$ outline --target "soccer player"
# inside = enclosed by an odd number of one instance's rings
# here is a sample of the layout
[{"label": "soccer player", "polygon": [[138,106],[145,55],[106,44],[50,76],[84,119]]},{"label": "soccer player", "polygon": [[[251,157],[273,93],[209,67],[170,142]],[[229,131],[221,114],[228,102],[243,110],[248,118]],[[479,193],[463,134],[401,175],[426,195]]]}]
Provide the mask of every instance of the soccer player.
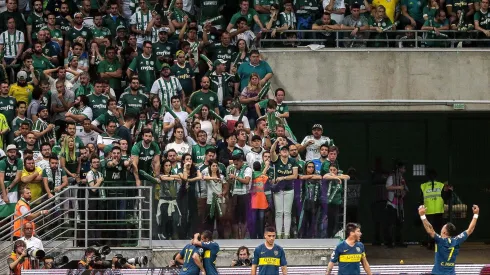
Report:
[{"label": "soccer player", "polygon": [[192,246],[193,245],[197,247],[201,247],[204,249],[203,256],[203,262],[206,273],[206,275],[217,275],[219,274],[217,270],[215,265],[216,259],[220,249],[219,245],[213,241],[212,232],[207,230],[201,234],[201,241],[199,241],[199,233],[196,233],[192,242]]},{"label": "soccer player", "polygon": [[455,266],[456,258],[459,253],[460,246],[473,232],[475,228],[479,213],[479,208],[477,205],[473,205],[472,209],[474,214],[473,218],[467,230],[457,235],[456,228],[452,223],[448,223],[442,227],[440,235],[435,232],[432,226],[427,219],[425,215],[426,209],[424,205],[421,205],[418,211],[426,231],[435,241],[435,262],[431,274],[436,275],[455,275]]},{"label": "soccer player", "polygon": [[372,275],[369,264],[366,257],[365,252],[364,245],[360,241],[362,234],[360,230],[360,225],[353,223],[348,223],[345,232],[348,237],[342,243],[338,244],[331,256],[331,259],[327,267],[326,275],[330,275],[334,267],[334,263],[339,262],[338,275],[355,275],[360,274],[360,267],[359,262],[361,262],[365,271],[368,275]]},{"label": "soccer player", "polygon": [[283,248],[278,245],[274,243],[276,236],[275,227],[266,227],[265,230],[264,237],[266,241],[262,244],[255,248],[251,271],[251,275],[257,275],[257,267],[260,266],[259,275],[279,275],[279,267],[281,267],[282,275],[287,275],[287,263],[285,255]]},{"label": "soccer player", "polygon": [[182,265],[182,268],[179,275],[198,275],[200,270],[202,275],[206,274],[205,270],[201,261],[202,250],[191,244],[187,244],[180,252],[180,253],[175,256],[175,261]]}]

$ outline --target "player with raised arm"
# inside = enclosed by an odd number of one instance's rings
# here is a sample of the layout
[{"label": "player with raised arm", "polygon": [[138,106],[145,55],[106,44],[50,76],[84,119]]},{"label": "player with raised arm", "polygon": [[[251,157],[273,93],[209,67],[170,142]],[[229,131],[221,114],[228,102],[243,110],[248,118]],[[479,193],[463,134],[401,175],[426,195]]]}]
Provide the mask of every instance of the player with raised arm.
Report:
[{"label": "player with raised arm", "polygon": [[457,235],[456,227],[451,223],[445,224],[441,230],[440,235],[435,232],[432,226],[427,219],[425,215],[426,209],[424,205],[421,205],[418,210],[424,227],[426,231],[435,241],[435,260],[431,275],[455,275],[455,264],[457,256],[459,252],[460,245],[472,234],[475,228],[479,213],[479,209],[477,205],[473,205],[472,209],[474,214],[469,226],[467,230]]},{"label": "player with raised arm", "polygon": [[347,223],[345,233],[347,236],[346,240],[338,244],[331,256],[331,259],[327,267],[326,275],[330,275],[334,267],[334,263],[339,262],[338,275],[360,275],[360,263],[361,263],[367,275],[372,275],[369,264],[366,257],[364,245],[360,241],[362,235],[359,225],[354,223]]}]

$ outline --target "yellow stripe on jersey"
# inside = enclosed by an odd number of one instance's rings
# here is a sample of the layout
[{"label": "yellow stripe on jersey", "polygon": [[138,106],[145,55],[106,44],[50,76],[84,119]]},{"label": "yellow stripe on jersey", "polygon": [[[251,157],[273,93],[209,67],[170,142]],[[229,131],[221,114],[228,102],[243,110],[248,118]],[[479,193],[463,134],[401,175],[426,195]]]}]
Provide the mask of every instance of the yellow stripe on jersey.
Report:
[{"label": "yellow stripe on jersey", "polygon": [[339,262],[350,263],[360,262],[362,257],[366,254],[364,253],[360,254],[352,254],[340,255],[339,260]]},{"label": "yellow stripe on jersey", "polygon": [[210,250],[206,250],[204,253],[204,258],[210,258],[211,256]]},{"label": "yellow stripe on jersey", "polygon": [[262,257],[264,258],[259,258],[259,266],[268,265],[276,266],[280,266],[280,260],[279,258],[267,257]]}]

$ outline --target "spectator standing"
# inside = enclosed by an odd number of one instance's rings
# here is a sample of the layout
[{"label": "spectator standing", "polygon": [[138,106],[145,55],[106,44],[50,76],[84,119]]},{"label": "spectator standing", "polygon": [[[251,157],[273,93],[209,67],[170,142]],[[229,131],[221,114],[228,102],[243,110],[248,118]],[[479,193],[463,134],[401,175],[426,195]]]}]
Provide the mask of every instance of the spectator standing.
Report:
[{"label": "spectator standing", "polygon": [[47,120],[48,118],[48,111],[46,107],[41,105],[38,109],[38,117],[34,124],[32,128],[32,132],[35,137],[38,141],[38,146],[39,146],[43,143],[47,142],[48,143],[54,144],[55,140],[55,134],[54,130],[55,126],[54,124],[48,124]]},{"label": "spectator standing", "polygon": [[152,84],[156,81],[156,72],[161,71],[162,68],[155,55],[152,54],[152,45],[150,41],[142,42],[143,52],[135,57],[131,62],[126,72],[128,78],[131,78],[132,74],[136,73],[144,91],[147,96],[152,88]]},{"label": "spectator standing", "polygon": [[220,222],[222,217],[227,212],[225,201],[225,197],[227,197],[229,190],[228,184],[226,183],[225,178],[221,172],[218,161],[214,160],[211,160],[205,169],[202,170],[202,175],[206,185],[207,196],[206,200],[205,221],[205,229],[207,230],[214,231],[215,221],[218,221],[217,226],[219,232],[224,232],[224,228],[219,228],[226,226]]},{"label": "spectator standing", "polygon": [[182,126],[176,126],[174,129],[173,135],[169,142],[165,147],[165,151],[167,151],[171,149],[174,149],[177,153],[177,159],[179,160],[186,154],[190,154],[191,152],[191,148],[187,142],[185,140],[184,131]]},{"label": "spectator standing", "polygon": [[160,75],[162,76],[152,83],[151,89],[150,93],[153,95],[157,95],[162,103],[162,105],[171,106],[171,98],[174,96],[178,96],[182,100],[184,99],[183,95],[183,91],[179,81],[175,76],[171,76],[171,70],[169,64],[163,62],[161,71]]},{"label": "spectator standing", "polygon": [[[475,30],[479,31],[478,36],[478,38],[483,39],[488,39],[489,36],[490,38],[490,20],[488,14],[489,1],[485,0],[482,0],[480,6],[480,10],[476,11],[474,15],[474,22]],[[483,42],[481,42],[476,43],[480,46],[486,46],[490,45],[490,43],[481,41]]]},{"label": "spectator standing", "polygon": [[24,158],[24,168],[22,172],[21,180],[23,184],[27,185],[31,191],[31,197],[32,201],[30,205],[34,207],[38,205],[42,202],[37,200],[42,196],[42,175],[43,171],[40,167],[36,166],[33,157],[28,156]]},{"label": "spectator standing", "polygon": [[[105,205],[104,201],[94,199],[97,198],[104,198],[105,194],[104,190],[99,189],[102,185],[104,181],[104,175],[99,171],[100,167],[100,160],[98,156],[92,156],[91,161],[91,168],[86,177],[88,187],[92,187],[89,190],[89,198],[94,198],[93,201],[89,199],[88,204],[88,220],[91,221],[89,225],[89,229],[88,236],[90,244],[98,244],[101,237],[101,232],[97,227],[95,220],[103,219],[103,213],[99,211],[105,209]],[[91,210],[100,210],[98,211],[89,211]]]},{"label": "spectator standing", "polygon": [[0,52],[4,53],[3,58],[4,64],[9,65],[13,65],[20,61],[21,56],[23,51],[25,42],[24,38],[24,34],[20,30],[16,29],[16,23],[15,18],[12,17],[7,20],[7,30],[0,34]]},{"label": "spectator standing", "polygon": [[187,61],[186,63],[185,54],[182,50],[178,50],[176,54],[177,61],[171,68],[171,72],[179,81],[183,91],[185,98],[188,98],[192,92],[196,90],[196,81],[194,73],[194,70]]},{"label": "spectator standing", "polygon": [[[239,11],[233,15],[226,29],[229,32],[235,25],[238,19],[238,18],[243,17],[246,19],[248,27],[255,31],[254,32],[258,33],[259,31],[263,31],[265,30],[264,26],[260,20],[257,12],[253,9],[249,7],[249,1],[247,0],[241,0],[240,3],[240,11]],[[255,24],[256,27],[254,27],[254,22]]]},{"label": "spectator standing", "polygon": [[[31,211],[29,203],[31,200],[31,192],[27,186],[20,189],[20,194],[21,198],[17,202],[15,206],[14,218],[15,220],[13,228],[13,240],[17,240],[24,235],[23,230],[24,227],[27,222],[31,221],[39,216],[48,214],[50,212],[47,210],[41,210],[34,213],[31,213],[26,216],[25,215]],[[20,219],[21,216],[24,216],[24,218]]]},{"label": "spectator standing", "polygon": [[[0,201],[0,206],[1,204],[3,209],[5,205],[17,203],[18,199],[18,183],[21,182],[21,178],[23,169],[23,163],[21,159],[17,157],[17,149],[15,145],[11,144],[6,147],[7,158],[0,160],[0,185],[2,192],[2,201]],[[7,211],[11,213],[13,212]]]},{"label": "spectator standing", "polygon": [[263,169],[260,161],[255,161],[252,166],[253,167],[252,184],[250,189],[251,199],[251,206],[252,216],[255,223],[255,226],[250,234],[250,239],[258,239],[264,234],[265,220],[265,210],[269,207],[265,193],[266,186],[270,184],[269,179],[267,175],[267,171],[269,170],[269,163],[266,163]]},{"label": "spectator standing", "polygon": [[22,13],[17,10],[18,6],[17,1],[13,0],[7,0],[7,10],[3,12],[0,13],[0,32],[4,32],[5,31],[7,26],[8,26],[8,22],[9,18],[14,18],[16,23],[16,29],[24,33],[26,32],[26,27],[24,17]]},{"label": "spectator standing", "polygon": [[329,146],[326,144],[322,144],[320,147],[320,158],[315,159],[311,160],[314,163],[315,167],[315,172],[319,174],[320,174],[323,162],[328,161],[328,154]]},{"label": "spectator standing", "polygon": [[410,25],[416,29],[420,29],[424,23],[423,14],[423,5],[421,1],[416,1],[402,0],[401,5],[401,15],[399,19],[401,27],[408,25]]},{"label": "spectator standing", "polygon": [[173,239],[177,236],[181,218],[181,211],[179,208],[177,201],[177,197],[181,184],[180,178],[172,173],[172,164],[170,160],[164,160],[162,164],[162,173],[159,177],[160,181],[159,202],[158,203],[156,217],[156,221],[159,226],[159,231],[158,236],[160,240]]},{"label": "spectator standing", "polygon": [[238,74],[241,80],[240,85],[240,89],[243,90],[247,85],[250,78],[253,73],[257,73],[260,81],[261,86],[265,85],[273,76],[273,72],[269,65],[266,61],[260,60],[260,54],[258,50],[251,50],[250,53],[250,62],[241,64],[238,70]]},{"label": "spectator standing", "polygon": [[[186,107],[188,112],[191,112],[201,104],[206,105],[217,114],[219,113],[219,107],[218,98],[216,93],[210,89],[210,78],[205,76],[201,80],[201,89],[192,93],[189,99],[188,105]],[[208,139],[210,136],[208,132]]]},{"label": "spectator standing", "polygon": [[111,46],[106,48],[106,54],[105,59],[98,64],[97,71],[100,75],[100,77],[108,81],[110,86],[114,90],[117,97],[121,97],[120,96],[122,92],[121,86],[122,72],[122,66],[120,62],[118,57],[116,57],[116,49]]},{"label": "spectator standing", "polygon": [[44,250],[44,247],[41,240],[38,238],[34,236],[34,223],[32,222],[27,222],[24,226],[24,236],[19,239],[25,242],[28,249],[33,249]]},{"label": "spectator standing", "polygon": [[210,89],[216,92],[218,97],[218,105],[222,106],[224,98],[237,96],[238,94],[239,77],[236,73],[236,67],[231,67],[231,73],[226,72],[226,61],[222,59],[218,59],[214,61],[213,66],[209,67],[210,71],[206,72],[206,76],[208,76],[211,82]]},{"label": "spectator standing", "polygon": [[[171,107],[173,111],[177,116],[177,119],[172,116],[170,112],[166,112],[163,118],[164,126],[164,130],[167,134],[167,138],[170,139],[173,133],[174,129],[174,127],[178,125],[178,124],[183,125],[186,121],[188,117],[188,113],[182,110],[181,103],[181,99],[179,96],[175,95],[170,99],[171,101]],[[188,136],[187,127],[183,127],[184,131],[184,136]]]},{"label": "spectator standing", "polygon": [[328,181],[327,200],[328,205],[327,208],[327,217],[328,221],[327,226],[327,238],[333,238],[338,230],[340,208],[343,201],[343,197],[344,181],[349,179],[349,175],[342,175],[339,171],[338,166],[334,165],[329,165],[329,173],[323,175],[323,179]]},{"label": "spectator standing", "polygon": [[[253,171],[244,161],[244,156],[243,151],[239,149],[235,149],[232,153],[233,169],[227,167],[227,171],[229,171],[228,178],[231,190],[232,190],[232,196],[234,211],[234,220],[232,226],[233,234],[234,238],[240,239],[244,239],[245,237],[247,226],[247,214],[250,209],[248,209],[250,197],[248,193],[249,185],[251,183]],[[230,172],[234,170],[231,174]]]},{"label": "spectator standing", "polygon": [[404,221],[404,197],[408,191],[408,187],[403,176],[406,171],[405,164],[402,162],[398,162],[394,170],[387,179],[386,184],[386,188],[388,192],[388,199],[386,208],[385,233],[385,245],[389,248],[393,248],[393,241],[396,247],[407,247],[403,242],[402,232]]},{"label": "spectator standing", "polygon": [[202,174],[192,162],[192,156],[189,154],[183,154],[181,162],[181,167],[179,170],[179,176],[182,180],[182,184],[179,190],[179,197],[181,200],[181,206],[179,206],[182,214],[183,212],[179,239],[185,239],[190,233],[196,231],[199,224],[197,197],[196,199],[197,190],[197,186],[202,178]]},{"label": "spectator standing", "polygon": [[142,129],[142,136],[143,140],[133,145],[131,152],[131,156],[133,168],[133,174],[135,178],[137,187],[141,186],[141,181],[139,175],[139,170],[143,170],[149,174],[152,174],[156,176],[160,174],[160,149],[157,143],[153,141],[153,137],[151,129]]},{"label": "spectator standing", "polygon": [[328,137],[323,135],[323,126],[320,124],[315,124],[312,128],[312,135],[306,136],[303,140],[300,147],[298,148],[300,152],[306,150],[306,155],[305,160],[307,161],[320,158],[320,148],[322,144],[327,144],[328,147],[334,145],[334,141]]},{"label": "spectator standing", "polygon": [[[362,39],[367,38],[368,33],[362,31],[369,30],[369,24],[368,20],[365,16],[361,16],[360,13],[361,9],[359,4],[355,3],[350,6],[351,14],[345,17],[341,22],[340,30],[352,30],[350,34],[348,33],[344,33],[344,37],[346,34],[351,40],[358,39]],[[367,42],[359,42],[349,41],[344,43],[344,47],[365,47]]]}]

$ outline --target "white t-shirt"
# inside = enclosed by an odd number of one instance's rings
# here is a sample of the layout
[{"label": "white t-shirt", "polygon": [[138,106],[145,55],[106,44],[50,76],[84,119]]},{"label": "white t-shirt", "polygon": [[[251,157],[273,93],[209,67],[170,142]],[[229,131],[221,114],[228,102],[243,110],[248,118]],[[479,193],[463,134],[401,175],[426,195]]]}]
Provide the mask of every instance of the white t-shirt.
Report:
[{"label": "white t-shirt", "polygon": [[305,137],[301,144],[303,146],[310,140],[314,140],[314,143],[306,147],[306,154],[305,161],[309,161],[315,159],[319,159],[320,157],[320,148],[322,144],[328,143],[331,141],[329,137],[323,136],[320,137],[320,139],[315,139],[313,135],[310,135]]},{"label": "white t-shirt", "polygon": [[207,139],[206,143],[209,144],[211,144],[211,141],[213,133],[214,126],[212,121],[208,120],[200,120],[201,128],[201,130],[205,131],[207,134]]},{"label": "white t-shirt", "polygon": [[95,131],[92,130],[90,133],[84,132],[86,131],[77,132],[77,136],[81,139],[85,146],[86,146],[90,143],[95,144],[97,144],[97,142],[99,134]]},{"label": "white t-shirt", "polygon": [[[228,115],[227,115],[223,118],[227,125],[229,129],[234,129],[235,124],[238,120],[239,118],[239,114],[238,116],[234,116],[230,114]],[[245,129],[250,129],[250,126],[248,118],[245,116],[243,116],[242,120]],[[232,126],[232,128],[229,127]],[[233,125],[228,125],[231,124]]]},{"label": "white t-shirt", "polygon": [[[333,6],[333,10],[336,10],[345,8],[345,5],[344,0],[335,0],[335,2]],[[331,13],[331,19],[336,21],[337,22],[342,22],[343,18],[344,18],[344,14],[337,14]],[[331,0],[323,0],[322,5],[324,10]],[[364,4],[363,6],[362,4],[361,9],[365,9]]]},{"label": "white t-shirt", "polygon": [[[220,181],[216,182],[212,180],[206,180],[207,200],[207,204],[212,204],[213,194],[221,194],[222,192],[222,186],[225,181],[224,175],[220,175]],[[209,176],[209,170],[210,169],[206,168],[201,172],[203,176]],[[225,199],[221,198],[217,198],[219,203],[223,203]]]},{"label": "white t-shirt", "polygon": [[[186,120],[188,117],[188,113],[184,111],[175,112],[174,110],[174,112],[177,116],[179,118],[180,122],[184,127],[184,135],[188,137],[187,128],[186,126],[185,128]],[[175,120],[175,118],[169,113],[171,112],[167,112],[164,116],[164,123],[168,123],[170,124],[174,122]],[[174,128],[170,129],[167,135],[168,138],[172,138],[171,137],[173,133],[173,129]]]},{"label": "white t-shirt", "polygon": [[26,239],[26,237],[22,237],[18,240],[21,240],[25,242],[27,248],[34,248],[42,250],[44,250],[44,248],[41,240],[33,236],[29,239]]},{"label": "white t-shirt", "polygon": [[250,147],[250,146],[246,144],[242,147],[238,144],[238,143],[234,146],[243,150],[245,157],[250,151],[251,153],[251,148],[253,147]]},{"label": "white t-shirt", "polygon": [[188,143],[184,142],[182,142],[179,144],[175,142],[171,142],[173,143],[170,143],[165,146],[165,152],[166,152],[171,149],[174,149],[177,153],[178,156],[181,156],[185,154],[186,153],[191,153],[191,148]]}]

